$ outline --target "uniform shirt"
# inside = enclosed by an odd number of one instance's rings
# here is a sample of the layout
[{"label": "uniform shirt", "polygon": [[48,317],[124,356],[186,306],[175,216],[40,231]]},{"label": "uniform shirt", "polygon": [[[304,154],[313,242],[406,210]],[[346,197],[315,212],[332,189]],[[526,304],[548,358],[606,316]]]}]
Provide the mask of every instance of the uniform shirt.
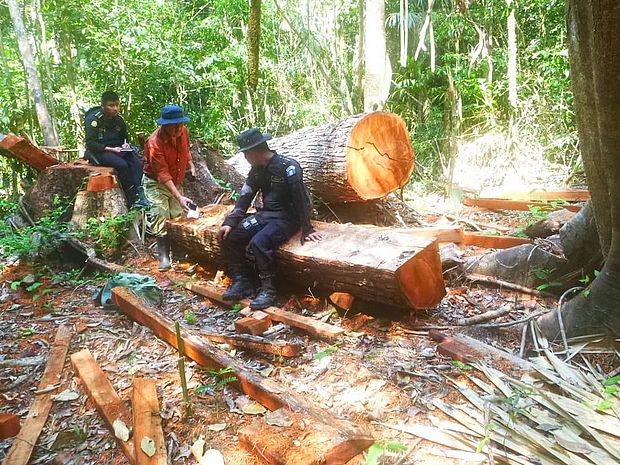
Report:
[{"label": "uniform shirt", "polygon": [[303,183],[303,171],[298,162],[280,155],[274,151],[274,155],[266,166],[256,166],[252,167],[243,186],[238,199],[233,210],[222,224],[234,227],[244,218],[246,212],[259,190],[262,195],[263,205],[262,209],[258,210],[257,216],[267,219],[279,218],[291,221],[301,226],[303,237],[315,231],[310,222],[312,206],[308,192]]},{"label": "uniform shirt", "polygon": [[121,147],[127,140],[127,126],[123,118],[119,115],[112,118],[106,118],[101,107],[95,107],[88,111],[85,118],[86,148],[95,155],[104,152],[105,147]]},{"label": "uniform shirt", "polygon": [[145,175],[163,184],[171,180],[177,186],[181,185],[185,178],[185,174],[188,163],[191,159],[191,154],[189,148],[189,133],[186,127],[183,125],[180,137],[173,139],[166,138],[162,133],[160,127],[150,136],[145,145],[143,158]]}]

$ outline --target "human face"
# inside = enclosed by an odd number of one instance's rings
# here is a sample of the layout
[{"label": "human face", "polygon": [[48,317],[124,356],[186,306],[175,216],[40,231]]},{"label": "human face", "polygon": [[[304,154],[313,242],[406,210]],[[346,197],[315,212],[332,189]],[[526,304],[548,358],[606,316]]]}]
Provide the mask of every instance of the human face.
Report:
[{"label": "human face", "polygon": [[262,163],[261,151],[255,148],[251,149],[250,149],[243,152],[246,159],[251,166],[260,166]]},{"label": "human face", "polygon": [[112,118],[116,117],[119,113],[120,109],[120,103],[117,99],[117,101],[110,101],[106,102],[103,104],[103,108],[104,116],[107,118]]},{"label": "human face", "polygon": [[162,129],[165,135],[170,138],[177,138],[181,135],[184,124],[182,123],[179,123],[175,124],[167,124],[162,126]]}]

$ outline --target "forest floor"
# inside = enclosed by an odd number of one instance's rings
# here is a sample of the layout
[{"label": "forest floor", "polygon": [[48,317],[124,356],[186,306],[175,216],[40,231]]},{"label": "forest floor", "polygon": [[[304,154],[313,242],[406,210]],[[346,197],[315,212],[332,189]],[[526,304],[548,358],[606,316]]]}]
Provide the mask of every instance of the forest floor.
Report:
[{"label": "forest floor", "polygon": [[[491,323],[519,320],[556,304],[557,299],[486,287],[457,280],[448,280],[446,297],[436,309],[414,313],[383,315],[380,308],[370,314],[339,314],[324,300],[304,295],[279,297],[288,309],[346,329],[340,344],[318,339],[298,330],[277,323],[266,337],[302,343],[304,350],[299,356],[288,358],[224,348],[252,370],[289,388],[317,407],[348,419],[371,433],[377,442],[396,444],[400,452],[386,452],[380,463],[463,463],[463,457],[446,448],[385,425],[439,425],[446,417],[434,406],[437,398],[451,404],[465,401],[448,380],[463,381],[471,368],[439,354],[425,327],[438,326],[448,334],[465,334],[519,356],[522,331],[512,328],[453,327],[454,318],[467,317],[511,304],[511,313]],[[249,399],[225,384],[215,385],[214,375],[193,362],[185,363],[194,417],[185,419],[177,362],[177,352],[147,329],[115,311],[107,311],[93,303],[93,294],[106,282],[102,276],[65,271],[53,271],[51,266],[17,263],[3,268],[0,292],[0,361],[41,356],[41,362],[33,366],[12,368],[0,367],[0,410],[26,418],[57,328],[67,324],[73,332],[69,354],[88,347],[119,395],[129,405],[133,376],[156,378],[169,463],[196,463],[189,448],[200,437],[204,437],[207,447],[220,450],[227,465],[258,464],[257,458],[240,448],[237,431],[263,412],[246,408]],[[82,387],[79,378],[67,360],[57,393],[66,390],[79,394],[74,400],[56,401],[33,455],[32,464],[117,464],[128,463]],[[120,262],[135,272],[154,277],[164,292],[163,314],[197,330],[233,334],[236,313],[189,291],[183,286],[190,280],[210,280],[214,276],[191,262],[174,261],[173,271],[158,273],[156,259],[147,252],[128,246]],[[494,213],[466,207],[459,216],[469,221],[500,224],[511,228],[522,226],[527,220],[522,213]],[[593,354],[590,362],[608,374],[619,363],[616,354]],[[419,204],[415,207],[429,224],[442,218]],[[0,441],[1,462],[13,440]],[[367,460],[362,453],[348,463],[362,464]],[[463,250],[469,255],[482,253],[472,247]],[[512,374],[510,365],[494,367]]]}]

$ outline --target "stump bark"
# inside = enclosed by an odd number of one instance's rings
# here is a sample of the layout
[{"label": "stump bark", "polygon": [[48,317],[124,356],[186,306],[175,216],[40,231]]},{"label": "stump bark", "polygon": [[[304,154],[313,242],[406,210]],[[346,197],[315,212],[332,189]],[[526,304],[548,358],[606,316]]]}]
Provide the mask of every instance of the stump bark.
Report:
[{"label": "stump bark", "polygon": [[[354,116],[326,125],[303,129],[286,136],[269,141],[269,147],[284,156],[297,160],[304,170],[304,179],[311,192],[325,202],[358,202],[382,198],[405,185],[414,169],[415,156],[405,124],[401,118],[389,112],[375,112]],[[249,165],[241,153],[231,159],[230,163],[244,176],[249,172]]]},{"label": "stump bark", "polygon": [[[326,237],[320,242],[311,242],[301,246],[298,233],[279,249],[276,256],[278,278],[293,283],[300,289],[314,288],[320,293],[346,292],[368,301],[377,302],[399,307],[420,309],[435,307],[445,295],[445,290],[437,244],[435,240],[412,237],[386,228],[313,222],[315,228]],[[216,235],[231,207],[212,205],[201,209],[202,217],[197,220],[177,219],[167,223],[168,234],[175,250],[186,253],[212,267],[222,263],[220,248]]]}]

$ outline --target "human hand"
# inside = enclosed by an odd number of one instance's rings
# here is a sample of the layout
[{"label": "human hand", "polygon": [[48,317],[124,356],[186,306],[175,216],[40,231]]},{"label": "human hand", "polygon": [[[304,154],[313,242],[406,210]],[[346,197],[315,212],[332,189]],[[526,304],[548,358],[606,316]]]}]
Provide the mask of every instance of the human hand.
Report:
[{"label": "human hand", "polygon": [[196,176],[196,172],[194,164],[191,161],[189,164],[190,173],[192,177],[194,177]]},{"label": "human hand", "polygon": [[304,245],[306,241],[311,242],[317,242],[321,241],[324,237],[323,234],[322,234],[318,232],[314,231],[304,236],[302,233],[301,240],[301,244]]},{"label": "human hand", "polygon": [[118,154],[122,153],[121,152],[121,147],[106,147],[105,150],[106,151]]},{"label": "human hand", "polygon": [[217,237],[220,242],[224,239],[226,239],[233,228],[231,226],[225,225],[218,230]]},{"label": "human hand", "polygon": [[194,203],[192,200],[186,197],[182,196],[181,195],[178,199],[178,200],[181,205],[186,211],[190,210],[190,205]]},{"label": "human hand", "polygon": [[131,147],[129,143],[126,142],[122,144],[121,148],[125,150],[127,150],[131,149]]}]

